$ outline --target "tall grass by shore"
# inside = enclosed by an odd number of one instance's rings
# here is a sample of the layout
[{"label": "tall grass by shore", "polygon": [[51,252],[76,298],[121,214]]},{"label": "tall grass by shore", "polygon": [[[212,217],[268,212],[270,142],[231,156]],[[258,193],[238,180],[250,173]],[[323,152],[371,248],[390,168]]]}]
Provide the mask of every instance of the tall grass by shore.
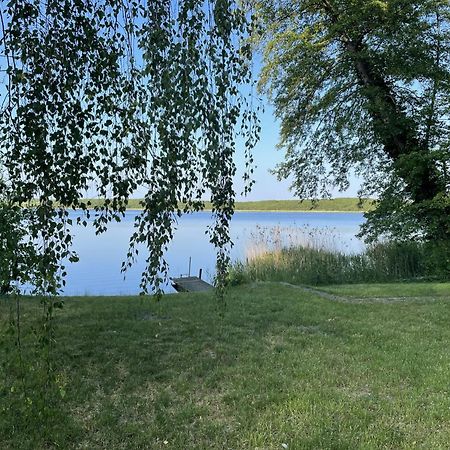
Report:
[{"label": "tall grass by shore", "polygon": [[427,244],[418,242],[383,242],[371,245],[360,253],[347,253],[335,247],[336,237],[330,232],[310,231],[293,233],[291,229],[285,230],[276,227],[270,229],[260,230],[247,250],[246,261],[233,263],[230,272],[230,284],[238,284],[251,281],[281,281],[296,284],[319,285],[377,282],[387,282],[425,279],[448,279],[449,273],[442,267],[437,268],[430,256],[430,249]]}]

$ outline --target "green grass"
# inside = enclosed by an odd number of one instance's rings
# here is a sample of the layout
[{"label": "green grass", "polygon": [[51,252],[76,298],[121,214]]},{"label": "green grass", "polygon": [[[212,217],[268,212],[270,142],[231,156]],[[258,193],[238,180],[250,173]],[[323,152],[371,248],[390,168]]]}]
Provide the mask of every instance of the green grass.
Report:
[{"label": "green grass", "polygon": [[450,283],[430,282],[410,282],[412,283],[382,284],[362,284],[340,285],[321,287],[319,290],[339,295],[350,297],[366,298],[401,297],[422,297],[450,297]]},{"label": "green grass", "polygon": [[[334,199],[325,199],[313,204],[309,199],[302,202],[298,200],[270,200],[242,202],[236,202],[236,211],[283,211],[316,212],[362,212],[374,209],[373,200],[364,200],[361,204],[357,198],[338,198]],[[141,199],[129,199],[128,209],[142,209]],[[101,205],[104,201],[101,199],[90,199],[92,206]],[[211,203],[206,201],[205,206],[205,210],[211,210]]]},{"label": "green grass", "polygon": [[236,202],[236,211],[242,211],[250,210],[259,211],[290,211],[313,212],[361,212],[368,211],[373,209],[373,204],[371,200],[364,200],[361,204],[357,198],[337,198],[333,199],[326,199],[318,201],[316,204],[309,200],[301,202],[297,200],[269,200],[249,202]]},{"label": "green grass", "polygon": [[[106,449],[282,449],[285,443],[289,449],[446,449],[450,440],[450,412],[448,346],[450,335],[450,284],[423,284],[334,287],[328,289],[341,295],[372,293],[376,296],[413,296],[412,300],[388,303],[369,299],[363,303],[349,303],[326,300],[312,292],[275,283],[266,283],[232,288],[229,293],[227,309],[223,318],[219,317],[215,301],[210,294],[167,295],[160,303],[136,298],[69,298],[56,319],[57,338],[54,351],[59,383],[66,395],[43,415],[33,404],[27,409],[17,407],[20,395],[7,387],[14,375],[0,366],[0,381],[7,380],[0,390],[0,449],[73,448]],[[28,300],[24,302],[23,337],[25,366],[33,346],[32,317],[39,307],[36,301]],[[8,304],[3,299],[0,303],[0,322],[8,317]],[[2,363],[9,359],[5,347],[0,347]],[[31,390],[27,401],[33,401],[37,393]]]}]

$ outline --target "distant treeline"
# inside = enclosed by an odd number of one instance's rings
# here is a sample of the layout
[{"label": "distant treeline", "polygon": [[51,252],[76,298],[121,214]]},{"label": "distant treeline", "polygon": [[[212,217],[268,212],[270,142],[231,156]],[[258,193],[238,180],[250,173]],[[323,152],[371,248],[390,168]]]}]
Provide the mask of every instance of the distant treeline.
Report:
[{"label": "distant treeline", "polygon": [[[336,198],[334,199],[325,199],[314,202],[310,200],[298,201],[300,200],[269,200],[241,202],[236,202],[235,207],[236,211],[291,211],[314,212],[364,212],[374,209],[375,205],[375,201],[371,199],[365,199],[361,200],[357,198]],[[130,199],[128,205],[128,209],[142,209],[142,199]],[[88,199],[92,207],[101,205],[105,199]],[[211,210],[212,208],[210,201],[204,201],[204,210]]]}]

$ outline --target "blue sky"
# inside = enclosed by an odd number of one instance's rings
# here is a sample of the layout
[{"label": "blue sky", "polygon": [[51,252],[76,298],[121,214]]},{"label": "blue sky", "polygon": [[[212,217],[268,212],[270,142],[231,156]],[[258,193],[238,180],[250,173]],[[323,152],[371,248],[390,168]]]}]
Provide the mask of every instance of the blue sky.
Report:
[{"label": "blue sky", "polygon": [[[279,182],[275,175],[271,174],[270,170],[276,167],[284,158],[284,152],[276,147],[279,140],[279,124],[275,118],[272,106],[268,103],[267,99],[262,98],[264,112],[260,113],[261,126],[262,130],[260,135],[260,139],[253,152],[255,166],[256,166],[254,174],[255,183],[251,193],[246,197],[242,197],[240,194],[243,185],[241,177],[245,169],[245,160],[243,156],[244,151],[242,143],[238,143],[238,152],[236,156],[237,171],[239,175],[236,178],[235,190],[237,195],[237,200],[265,200],[273,199],[278,200],[295,198],[289,189],[289,182],[285,180]],[[352,176],[350,189],[345,192],[333,192],[333,196],[356,196],[359,185],[358,180]],[[261,68],[261,55],[255,55],[254,68],[257,73]],[[4,81],[0,77],[0,98],[3,97],[5,88]],[[142,188],[138,190],[133,197],[142,197],[144,192]],[[96,196],[94,189],[90,189],[87,194],[90,196]]]},{"label": "blue sky", "polygon": [[[261,130],[260,139],[253,151],[254,162],[255,166],[253,177],[255,181],[252,190],[247,197],[240,195],[243,189],[243,185],[242,176],[245,170],[244,145],[238,139],[237,146],[237,152],[235,156],[235,160],[237,168],[237,174],[235,178],[236,201],[280,200],[295,199],[294,195],[289,189],[290,182],[287,180],[278,181],[275,175],[271,174],[270,170],[275,168],[284,158],[284,154],[283,150],[276,148],[279,141],[280,124],[275,117],[273,107],[268,103],[267,99],[262,98],[264,112],[260,112]],[[332,197],[356,197],[360,184],[356,177],[350,175],[350,188],[344,192],[333,191]],[[139,188],[132,197],[138,198],[143,197],[145,193],[144,188]],[[94,192],[87,196],[95,196]],[[208,195],[205,195],[205,200],[207,200]]]},{"label": "blue sky", "polygon": [[[245,198],[239,195],[242,189],[242,184],[238,178],[236,181],[237,200],[251,201],[256,200],[276,200],[293,199],[295,198],[289,190],[289,182],[285,180],[279,182],[276,177],[269,172],[273,168],[284,159],[284,152],[276,148],[279,138],[279,134],[280,126],[274,115],[273,107],[263,97],[264,111],[260,116],[262,132],[261,130],[260,140],[253,151],[256,167],[254,175],[255,183],[251,193]],[[351,176],[350,181],[350,188],[344,192],[333,192],[333,197],[356,197],[360,183],[356,177]],[[242,174],[244,170],[244,159],[240,151],[236,158],[238,173]]]}]

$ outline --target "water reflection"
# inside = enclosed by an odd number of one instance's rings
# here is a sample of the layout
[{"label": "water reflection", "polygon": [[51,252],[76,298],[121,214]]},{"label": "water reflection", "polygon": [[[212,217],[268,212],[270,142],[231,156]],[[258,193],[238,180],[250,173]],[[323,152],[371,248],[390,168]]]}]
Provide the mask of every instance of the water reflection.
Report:
[{"label": "water reflection", "polygon": [[[132,231],[136,211],[128,211],[121,223],[111,223],[106,233],[96,236],[92,227],[75,227],[74,246],[80,257],[79,263],[69,265],[67,283],[64,291],[65,295],[116,295],[135,294],[139,292],[140,275],[144,267],[145,254],[142,254],[137,262],[126,274],[125,280],[120,270],[128,248],[128,241]],[[237,212],[233,218],[231,231],[233,243],[232,258],[243,260],[251,244],[258,240],[262,230],[278,227],[289,230],[299,236],[306,235],[314,228],[317,240],[321,234],[327,245],[337,250],[347,252],[357,252],[363,250],[363,244],[354,236],[364,219],[361,213],[337,213]],[[214,274],[215,252],[205,233],[212,219],[210,212],[199,212],[181,218],[176,232],[167,254],[171,277],[187,273],[190,256],[192,260],[191,274],[197,274],[199,269],[203,268],[203,278],[211,280]],[[173,292],[172,288],[168,286],[166,291]]]}]

